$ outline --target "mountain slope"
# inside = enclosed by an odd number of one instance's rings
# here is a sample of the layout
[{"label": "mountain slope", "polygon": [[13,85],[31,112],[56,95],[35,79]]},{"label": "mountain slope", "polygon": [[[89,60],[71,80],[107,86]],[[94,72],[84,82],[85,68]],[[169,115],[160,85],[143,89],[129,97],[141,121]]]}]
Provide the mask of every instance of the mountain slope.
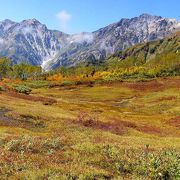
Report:
[{"label": "mountain slope", "polygon": [[29,19],[31,20],[25,20],[20,23],[16,23],[9,20],[6,20],[0,23],[0,55],[3,56],[9,57],[14,63],[18,63],[20,61],[25,61],[28,63],[35,65],[41,65],[52,58],[56,56],[56,54],[60,51],[61,47],[66,45],[66,41],[63,38],[69,35],[56,31],[48,30],[46,26],[41,24],[40,22],[34,19]]},{"label": "mountain slope", "polygon": [[[167,19],[157,16],[153,16],[146,14],[144,14],[138,17],[130,19],[123,19],[116,23],[110,25],[97,31],[92,33],[93,38],[92,42],[88,44],[84,42],[83,48],[81,48],[77,51],[74,52],[74,48],[69,48],[62,59],[61,53],[57,60],[51,62],[50,66],[54,68],[60,65],[64,57],[66,57],[68,62],[72,65],[76,65],[79,61],[82,62],[89,60],[89,61],[104,60],[108,56],[119,51],[138,43],[151,41],[164,38],[172,32],[179,26],[178,21],[171,19]],[[73,43],[70,45],[76,47],[77,43]],[[73,49],[73,51],[70,50]]]},{"label": "mountain slope", "polygon": [[178,65],[180,69],[180,32],[177,32],[163,39],[155,41],[145,43],[136,45],[119,52],[110,57],[106,60],[106,63],[113,68],[119,67],[126,68],[132,67],[135,66],[148,66],[152,67],[159,66],[164,66],[169,67],[176,66]]},{"label": "mountain slope", "polygon": [[138,43],[151,41],[164,38],[179,27],[179,22],[173,19],[168,19],[157,16],[153,16],[146,14],[141,15],[141,16],[130,19],[123,19],[116,23],[110,25],[97,31],[90,33],[82,33],[73,35],[69,35],[58,31],[49,30],[45,25],[34,19],[21,21],[21,23],[17,23],[7,20],[0,22],[0,56],[5,56],[10,58],[15,64],[23,61],[35,65],[40,65],[47,70],[53,69],[61,65],[68,66],[72,66],[85,61],[101,61],[110,55]]}]

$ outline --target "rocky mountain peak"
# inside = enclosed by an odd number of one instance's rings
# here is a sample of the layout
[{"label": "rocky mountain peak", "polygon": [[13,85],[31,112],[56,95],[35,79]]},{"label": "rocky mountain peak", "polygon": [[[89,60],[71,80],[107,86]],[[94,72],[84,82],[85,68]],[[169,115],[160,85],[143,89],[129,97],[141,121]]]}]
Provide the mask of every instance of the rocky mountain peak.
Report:
[{"label": "rocky mountain peak", "polygon": [[19,22],[20,26],[28,28],[31,28],[35,30],[46,31],[47,31],[47,29],[46,25],[43,24],[38,21],[39,20],[33,19],[27,19],[29,20],[25,20],[20,23]]},{"label": "rocky mountain peak", "polygon": [[10,28],[14,25],[16,24],[16,23],[8,19],[4,19],[6,20],[0,22],[0,30],[1,34],[8,30]]},{"label": "rocky mountain peak", "polygon": [[13,21],[9,19],[5,19],[5,20],[0,22],[3,24],[14,24],[16,22],[13,22]]},{"label": "rocky mountain peak", "polygon": [[[145,19],[152,18],[156,17],[158,16],[154,16],[147,13],[144,13],[140,15],[139,18],[147,18]],[[159,17],[160,17],[160,16],[159,15]]]},{"label": "rocky mountain peak", "polygon": [[41,24],[38,20],[34,18],[35,19],[31,19],[23,20],[21,23],[29,25],[41,25]]},{"label": "rocky mountain peak", "polygon": [[92,61],[92,62],[104,60],[107,56],[120,51],[128,47],[139,43],[151,41],[163,38],[170,34],[176,29],[180,27],[178,20],[163,18],[160,16],[153,16],[149,14],[143,14],[138,17],[127,19],[121,19],[119,22],[111,24],[94,32],[69,35],[56,30],[50,30],[36,19],[31,19],[25,20],[19,23],[16,23],[10,20],[5,20],[0,23],[0,56],[5,56],[10,58],[15,64],[24,61],[36,65],[40,65],[47,70],[55,68],[61,65],[68,66],[72,66],[87,61]]}]

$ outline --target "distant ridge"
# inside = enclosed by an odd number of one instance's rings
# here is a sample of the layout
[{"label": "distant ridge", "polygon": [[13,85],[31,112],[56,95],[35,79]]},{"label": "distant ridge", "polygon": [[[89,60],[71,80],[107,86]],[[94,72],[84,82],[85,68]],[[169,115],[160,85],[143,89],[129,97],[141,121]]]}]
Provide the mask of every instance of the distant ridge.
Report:
[{"label": "distant ridge", "polygon": [[36,19],[22,20],[24,21],[17,23],[7,19],[1,22],[0,23],[0,56],[5,56],[11,59],[13,63],[26,62],[35,65],[42,66],[46,70],[50,70],[62,65],[65,66],[73,66],[82,62],[88,61],[92,62],[102,61],[111,55],[127,48],[133,45],[140,43],[152,41],[163,38],[180,28],[180,24],[177,20],[164,18],[160,16],[154,16],[147,14],[143,14],[138,17],[130,19],[121,19],[119,22],[111,24],[92,33],[82,33],[71,35],[55,30],[50,30]]}]

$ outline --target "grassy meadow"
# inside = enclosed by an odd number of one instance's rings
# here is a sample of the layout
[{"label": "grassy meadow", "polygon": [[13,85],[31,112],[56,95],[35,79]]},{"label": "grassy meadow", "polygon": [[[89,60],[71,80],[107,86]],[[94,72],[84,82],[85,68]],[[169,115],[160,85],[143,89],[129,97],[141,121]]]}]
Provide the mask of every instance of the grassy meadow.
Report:
[{"label": "grassy meadow", "polygon": [[29,95],[21,94],[11,91],[0,91],[0,179],[66,179],[70,180],[79,179],[85,180],[102,179],[180,179],[180,114],[180,76],[174,77],[159,78],[151,80],[138,82],[133,81],[125,82],[116,82],[74,85],[72,84],[62,86],[58,85],[50,86],[48,81],[40,82],[27,82],[25,83],[33,89]]}]

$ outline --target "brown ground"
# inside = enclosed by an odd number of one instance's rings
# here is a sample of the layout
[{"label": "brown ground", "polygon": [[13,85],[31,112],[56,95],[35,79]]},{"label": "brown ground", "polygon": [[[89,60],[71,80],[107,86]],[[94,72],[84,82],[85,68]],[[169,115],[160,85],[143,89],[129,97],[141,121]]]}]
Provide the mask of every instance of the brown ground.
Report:
[{"label": "brown ground", "polygon": [[27,116],[23,116],[17,115],[19,116],[13,116],[13,117],[7,114],[9,113],[7,112],[11,112],[7,109],[1,108],[0,111],[0,126],[6,126],[20,128],[28,129],[37,128],[43,127],[43,125],[41,121],[38,121],[38,119],[34,117]]},{"label": "brown ground", "polygon": [[82,126],[91,128],[101,130],[110,132],[114,134],[121,135],[125,134],[127,132],[128,128],[131,128],[137,130],[137,131],[149,134],[162,135],[164,134],[160,128],[152,126],[138,126],[134,123],[126,121],[115,119],[111,119],[111,121],[109,122],[104,122],[100,121],[94,117],[89,115],[85,113],[81,113],[78,117],[77,119],[78,120],[73,122],[81,125],[83,125]]},{"label": "brown ground", "polygon": [[169,124],[176,127],[180,128],[180,116],[177,116],[177,117],[170,119],[168,123]]},{"label": "brown ground", "polygon": [[45,105],[51,105],[55,103],[57,103],[57,101],[55,99],[51,98],[43,97],[39,96],[35,96],[29,95],[21,94],[14,92],[6,92],[5,95],[21,99],[32,101],[37,102],[41,102]]},{"label": "brown ground", "polygon": [[156,81],[156,80],[152,81],[143,82],[135,83],[137,82],[131,83],[123,83],[125,86],[131,89],[133,89],[141,91],[158,91],[164,89],[165,85],[164,87],[164,84],[161,83]]}]

